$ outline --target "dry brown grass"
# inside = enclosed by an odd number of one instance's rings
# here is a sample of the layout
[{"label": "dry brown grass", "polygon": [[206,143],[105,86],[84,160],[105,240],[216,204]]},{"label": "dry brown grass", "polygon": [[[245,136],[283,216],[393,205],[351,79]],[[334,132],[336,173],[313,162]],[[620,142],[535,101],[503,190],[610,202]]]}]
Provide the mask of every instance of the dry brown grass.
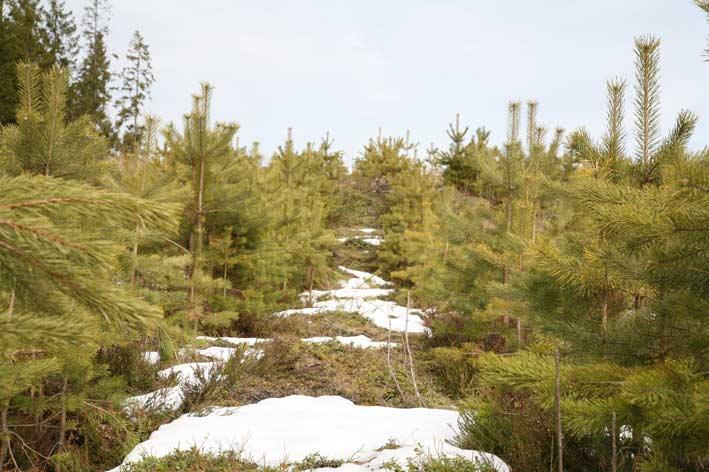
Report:
[{"label": "dry brown grass", "polygon": [[[307,344],[292,336],[281,336],[263,345],[264,355],[259,361],[244,363],[239,372],[222,392],[217,402],[221,405],[243,405],[269,398],[298,394],[312,396],[335,395],[347,398],[358,404],[409,407],[418,406],[412,387],[407,379],[401,350],[394,351],[392,362],[394,371],[404,391],[404,398],[399,395],[387,368],[385,350],[369,349],[357,349],[334,342],[321,344]],[[450,406],[450,402],[438,393],[436,384],[424,366],[418,374],[423,378],[419,387],[428,404],[432,406]],[[428,365],[427,359],[422,365]]]}]

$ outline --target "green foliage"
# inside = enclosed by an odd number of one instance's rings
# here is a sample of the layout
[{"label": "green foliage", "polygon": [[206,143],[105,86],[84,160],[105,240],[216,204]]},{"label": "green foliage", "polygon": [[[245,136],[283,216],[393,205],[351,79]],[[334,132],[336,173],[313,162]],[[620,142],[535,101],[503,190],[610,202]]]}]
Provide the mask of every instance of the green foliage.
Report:
[{"label": "green foliage", "polygon": [[82,19],[82,35],[84,39],[85,55],[79,67],[76,80],[72,85],[70,107],[72,117],[76,118],[86,114],[104,137],[110,141],[114,140],[114,134],[108,115],[108,106],[111,100],[111,86],[112,74],[110,70],[110,58],[107,50],[106,39],[108,35],[108,22],[110,14],[110,6],[107,0],[91,0],[85,8],[84,15]]},{"label": "green foliage", "polygon": [[186,451],[179,451],[162,458],[147,458],[140,462],[129,464],[123,467],[122,472],[168,472],[179,471],[212,472],[250,471],[257,472],[279,472],[284,469],[270,467],[264,468],[242,458],[239,452],[225,452],[217,455],[205,454],[194,448]]},{"label": "green foliage", "polygon": [[122,94],[116,102],[118,119],[115,127],[119,130],[125,127],[123,139],[123,144],[127,151],[135,150],[141,141],[144,130],[144,125],[139,123],[145,105],[150,96],[150,90],[155,80],[152,70],[151,58],[149,48],[140,33],[136,31],[132,37],[126,57],[127,64],[120,74],[122,82],[120,89]]},{"label": "green foliage", "polygon": [[434,371],[441,380],[448,394],[455,398],[460,398],[471,394],[476,384],[478,370],[473,356],[477,354],[469,344],[462,349],[452,348],[436,348],[432,351]]},{"label": "green foliage", "polygon": [[418,447],[414,458],[409,458],[405,466],[402,467],[398,462],[393,459],[383,464],[383,469],[390,472],[492,472],[497,469],[484,461],[466,459],[462,457],[447,457],[443,456],[439,457],[426,453]]},{"label": "green foliage", "polygon": [[183,133],[179,133],[173,125],[169,126],[165,132],[166,145],[169,157],[177,164],[191,186],[191,203],[185,207],[187,214],[185,220],[190,226],[190,251],[192,258],[190,273],[189,315],[196,327],[203,315],[205,302],[204,293],[210,283],[210,277],[204,273],[204,249],[206,237],[206,216],[209,211],[215,211],[214,203],[220,201],[215,197],[220,188],[214,184],[218,181],[218,175],[230,166],[228,160],[233,154],[231,143],[238,128],[236,124],[217,123],[213,128],[209,122],[212,87],[207,84],[202,84],[202,94],[194,97],[192,112],[185,117]]},{"label": "green foliage", "polygon": [[[371,139],[349,173],[331,138],[297,147],[291,132],[266,165],[256,142],[249,148],[238,145],[238,124],[210,122],[212,88],[204,84],[181,128],[167,126],[164,146],[158,146],[159,120],[142,114],[153,82],[148,47],[137,32],[133,39],[118,101],[111,97],[110,61],[106,49],[109,9],[105,0],[91,0],[83,22],[84,56],[77,70],[76,26],[62,1],[6,0],[0,22],[0,122],[0,201],[0,468],[17,461],[17,469],[100,470],[118,464],[127,450],[170,416],[142,415],[130,421],[119,406],[124,395],[155,387],[157,368],[141,360],[143,350],[160,351],[163,363],[171,361],[196,334],[274,337],[260,359],[241,352],[212,375],[198,374],[196,384],[184,387],[184,413],[217,404],[236,405],[293,393],[342,395],[362,404],[409,406],[417,403],[406,381],[403,393],[393,387],[391,377],[405,379],[410,366],[395,349],[389,366],[381,352],[357,351],[337,343],[306,345],[297,337],[367,334],[381,339],[388,334],[354,314],[330,314],[274,320],[270,314],[338,281],[333,268],[342,262],[389,276],[414,305],[425,310],[432,337],[413,340],[421,391],[427,402],[448,407],[464,401],[459,446],[497,453],[516,470],[547,471],[556,457],[553,350],[560,349],[561,419],[565,440],[564,459],[569,470],[610,470],[611,438],[617,436],[619,471],[700,471],[706,468],[709,409],[707,374],[709,267],[709,151],[691,152],[687,146],[698,117],[684,110],[664,139],[660,129],[659,39],[644,36],[635,41],[634,149],[627,150],[624,121],[627,84],[622,78],[607,82],[606,132],[597,140],[582,128],[565,136],[561,127],[551,131],[540,124],[536,101],[509,103],[507,136],[500,147],[493,146],[488,130],[461,125],[459,116],[448,130],[450,145],[422,160],[408,137]],[[129,466],[129,470],[261,470],[235,453],[209,457],[193,449]],[[393,471],[482,471],[488,467],[460,459],[419,456],[404,466],[387,464]],[[351,234],[360,226],[374,227],[385,241],[377,248],[355,240],[339,245],[335,235]],[[292,470],[339,466],[342,462],[313,455]],[[120,107],[115,127],[108,119],[111,103]]]},{"label": "green foliage", "polygon": [[38,63],[42,68],[47,68],[56,62],[52,54],[52,39],[43,20],[47,13],[39,0],[13,0],[4,2],[0,22],[0,71],[0,125],[14,122],[19,101],[17,92],[18,80],[16,69],[16,64],[21,61]]},{"label": "green foliage", "polygon": [[[611,417],[616,414],[618,430],[627,432],[620,441],[618,457],[622,470],[703,470],[708,451],[705,444],[706,400],[706,352],[697,346],[706,345],[709,333],[705,318],[709,281],[705,270],[709,245],[707,234],[707,153],[690,153],[685,147],[695,122],[691,113],[681,113],[676,127],[664,142],[658,139],[658,41],[643,37],[636,42],[638,96],[636,100],[638,149],[637,163],[624,162],[618,122],[621,86],[609,85],[609,130],[603,146],[592,145],[590,139],[578,133],[572,137],[570,150],[585,163],[562,182],[544,184],[544,191],[562,204],[570,216],[557,223],[559,229],[526,242],[523,247],[527,268],[497,294],[526,313],[540,341],[511,356],[488,355],[478,360],[483,393],[464,416],[462,445],[490,447],[513,466],[539,471],[548,468],[551,451],[537,452],[553,439],[554,367],[550,346],[559,345],[565,357],[561,370],[561,421],[566,438],[565,461],[570,470],[598,470],[608,464]],[[531,450],[520,450],[517,444],[538,445]],[[534,431],[546,431],[546,437]]]},{"label": "green foliage", "polygon": [[77,180],[94,181],[107,171],[107,162],[103,160],[106,150],[104,141],[95,131],[93,126],[86,117],[66,123],[66,108],[68,79],[66,70],[53,68],[42,74],[36,64],[23,63],[18,65],[19,85],[19,104],[17,112],[17,124],[0,127],[0,155],[2,170],[9,175],[31,174],[57,177]]}]

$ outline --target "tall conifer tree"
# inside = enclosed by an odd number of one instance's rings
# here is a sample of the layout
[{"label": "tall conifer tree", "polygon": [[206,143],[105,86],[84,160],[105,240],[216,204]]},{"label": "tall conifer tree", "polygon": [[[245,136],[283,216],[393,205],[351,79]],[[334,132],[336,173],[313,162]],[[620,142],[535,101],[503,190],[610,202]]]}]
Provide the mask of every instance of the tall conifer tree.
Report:
[{"label": "tall conifer tree", "polygon": [[48,47],[48,39],[47,32],[42,21],[45,11],[39,0],[12,0],[3,5],[4,12],[0,12],[0,37],[2,41],[0,49],[1,70],[0,81],[0,124],[15,122],[15,113],[18,102],[17,88],[18,84],[16,66],[17,62],[21,61],[37,63],[43,69],[55,63]]},{"label": "tall conifer tree", "polygon": [[119,130],[125,127],[123,138],[123,144],[126,150],[134,151],[141,138],[144,126],[139,123],[146,103],[150,96],[150,89],[155,80],[152,71],[151,58],[149,49],[140,33],[136,31],[132,37],[126,57],[128,63],[121,73],[122,84],[120,88],[121,96],[117,99],[116,104],[118,115],[116,126]]},{"label": "tall conifer tree", "polygon": [[104,136],[110,140],[114,139],[112,126],[108,117],[108,107],[111,99],[110,86],[112,75],[110,68],[110,58],[107,50],[106,39],[109,32],[110,6],[107,0],[91,0],[85,8],[82,23],[82,32],[85,54],[78,71],[77,79],[73,86],[70,110],[74,118],[84,115],[88,115]]},{"label": "tall conifer tree", "polygon": [[53,64],[68,70],[71,75],[76,71],[76,63],[79,52],[79,41],[76,23],[72,12],[68,10],[64,1],[58,0],[50,0],[48,6],[43,12],[43,23],[47,38],[47,45],[53,61]]}]

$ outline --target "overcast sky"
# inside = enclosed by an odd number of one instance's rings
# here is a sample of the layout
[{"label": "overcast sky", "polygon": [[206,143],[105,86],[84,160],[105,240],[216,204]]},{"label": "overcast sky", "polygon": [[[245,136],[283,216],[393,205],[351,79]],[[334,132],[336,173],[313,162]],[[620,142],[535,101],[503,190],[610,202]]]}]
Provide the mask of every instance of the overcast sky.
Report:
[{"label": "overcast sky", "polygon": [[[662,105],[663,131],[669,129],[676,113],[685,107],[699,113],[701,120],[692,145],[696,149],[709,143],[709,95],[706,91],[709,68],[701,56],[709,29],[703,14],[690,0],[204,0],[114,0],[109,43],[112,52],[123,55],[134,30],[139,29],[150,46],[156,80],[149,109],[167,121],[180,121],[201,81],[214,84],[213,117],[241,124],[241,143],[259,140],[268,157],[284,138],[288,127],[293,127],[297,146],[320,138],[328,130],[349,159],[358,154],[363,144],[382,127],[385,135],[403,135],[407,129],[422,148],[447,145],[445,130],[458,111],[471,129],[483,125],[492,131],[492,142],[499,143],[504,137],[506,103],[510,100],[538,100],[540,122],[550,127],[561,126],[567,129],[585,126],[598,136],[602,132],[606,80],[615,76],[633,79],[633,37],[646,33],[662,37]],[[68,0],[68,4],[79,16],[86,0]]]}]

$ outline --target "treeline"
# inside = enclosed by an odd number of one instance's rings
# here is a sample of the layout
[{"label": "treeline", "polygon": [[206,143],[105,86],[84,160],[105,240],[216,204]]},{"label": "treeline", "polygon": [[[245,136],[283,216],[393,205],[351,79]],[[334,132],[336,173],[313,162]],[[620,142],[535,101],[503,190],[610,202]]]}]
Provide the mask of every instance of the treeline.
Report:
[{"label": "treeline", "polygon": [[57,66],[65,71],[69,80],[66,109],[68,118],[73,119],[86,115],[96,124],[113,149],[134,150],[145,129],[141,117],[154,82],[149,47],[139,32],[135,31],[124,55],[125,66],[119,71],[111,63],[119,57],[108,50],[107,42],[110,31],[111,6],[108,0],[88,0],[80,18],[71,11],[62,0],[2,0],[0,4],[0,124],[14,123],[16,109],[20,101],[16,68],[17,62],[36,63],[43,72]]}]

